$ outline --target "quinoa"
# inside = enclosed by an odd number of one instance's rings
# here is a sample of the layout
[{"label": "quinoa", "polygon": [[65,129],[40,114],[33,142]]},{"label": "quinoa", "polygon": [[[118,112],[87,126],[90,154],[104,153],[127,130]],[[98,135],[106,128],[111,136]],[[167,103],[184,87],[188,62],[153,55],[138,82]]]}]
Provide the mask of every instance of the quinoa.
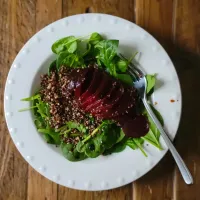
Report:
[{"label": "quinoa", "polygon": [[[49,76],[46,74],[41,77],[41,89],[40,94],[41,92],[42,100],[45,102],[49,105],[50,115],[51,116],[49,120],[50,126],[53,128],[57,129],[64,125],[65,125],[66,122],[70,121],[77,122],[77,123],[85,125],[89,132],[90,133],[96,128],[98,127],[101,122],[102,121],[94,117],[91,121],[91,116],[87,113],[80,109],[75,98],[72,90],[71,93],[67,89],[70,79],[69,74],[71,70],[63,66],[62,66],[58,73],[56,71],[52,71]],[[75,139],[78,140],[78,138]]]}]

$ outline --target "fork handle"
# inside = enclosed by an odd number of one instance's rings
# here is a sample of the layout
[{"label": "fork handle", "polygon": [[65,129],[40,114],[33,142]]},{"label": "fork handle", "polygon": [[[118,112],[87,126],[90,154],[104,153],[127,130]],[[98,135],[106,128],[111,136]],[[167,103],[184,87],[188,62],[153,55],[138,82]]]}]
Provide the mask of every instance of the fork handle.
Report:
[{"label": "fork handle", "polygon": [[161,124],[155,115],[153,111],[148,103],[146,99],[142,99],[145,107],[148,113],[158,129],[160,131],[161,135],[163,138],[170,151],[176,162],[184,180],[186,184],[193,184],[193,180],[192,176],[180,155],[179,154],[169,138],[163,128]]}]

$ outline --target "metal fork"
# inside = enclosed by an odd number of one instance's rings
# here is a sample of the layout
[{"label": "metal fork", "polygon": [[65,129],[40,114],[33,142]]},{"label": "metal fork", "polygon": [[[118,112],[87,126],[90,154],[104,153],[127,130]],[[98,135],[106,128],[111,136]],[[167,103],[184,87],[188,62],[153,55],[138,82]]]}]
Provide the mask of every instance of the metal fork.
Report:
[{"label": "metal fork", "polygon": [[[137,90],[144,105],[148,113],[152,119],[164,140],[170,151],[176,162],[184,180],[186,184],[193,184],[193,179],[191,174],[188,169],[183,160],[172,143],[164,129],[152,110],[147,100],[146,96],[147,82],[145,75],[145,73],[134,64],[132,63],[130,63],[128,67],[128,72],[134,79],[134,86]],[[119,56],[123,59],[127,61],[129,60],[124,57],[124,56],[120,54]]]}]

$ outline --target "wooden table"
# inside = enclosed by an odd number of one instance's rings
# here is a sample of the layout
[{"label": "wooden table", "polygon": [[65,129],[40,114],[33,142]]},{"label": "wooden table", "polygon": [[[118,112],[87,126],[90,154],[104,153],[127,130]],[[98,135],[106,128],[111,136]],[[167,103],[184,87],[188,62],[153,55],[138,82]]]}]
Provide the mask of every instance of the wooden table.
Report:
[{"label": "wooden table", "polygon": [[[199,129],[200,119],[200,103],[198,98],[200,90],[200,0],[83,0],[0,0],[0,90],[1,94],[0,117],[0,200],[65,200],[169,200],[200,200],[200,133]],[[16,149],[10,137],[5,123],[3,107],[3,95],[5,80],[12,62],[18,52],[28,39],[43,27],[52,22],[63,17],[79,13],[84,13],[86,12],[109,13],[127,19],[136,23],[151,33],[164,47],[171,57],[176,67],[181,83],[183,94],[183,113],[178,135],[175,141],[176,146],[186,162],[192,173],[195,180],[194,185],[190,186],[185,185],[178,171],[170,154],[169,154],[151,171],[146,175],[137,181],[133,183],[117,189],[101,192],[88,192],[72,190],[56,184],[43,177],[28,165]]]}]

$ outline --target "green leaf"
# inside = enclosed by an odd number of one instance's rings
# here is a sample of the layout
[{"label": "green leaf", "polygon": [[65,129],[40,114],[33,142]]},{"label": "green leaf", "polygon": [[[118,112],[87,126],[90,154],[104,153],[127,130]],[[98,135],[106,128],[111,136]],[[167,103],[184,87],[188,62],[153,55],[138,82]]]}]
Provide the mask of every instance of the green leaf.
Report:
[{"label": "green leaf", "polygon": [[129,138],[126,143],[128,146],[134,150],[139,148],[144,155],[146,158],[147,156],[147,155],[142,146],[143,142],[144,142],[142,138]]},{"label": "green leaf", "polygon": [[60,142],[60,137],[58,133],[57,133],[52,129],[38,129],[38,132],[43,133],[41,134],[49,135],[49,138],[50,136],[53,140],[54,144],[55,144],[59,145],[61,141]]},{"label": "green leaf", "polygon": [[122,151],[126,148],[126,142],[127,138],[123,138],[121,141],[115,144],[110,148],[105,150],[103,153],[103,155],[108,155],[114,153],[118,153]]},{"label": "green leaf", "polygon": [[[143,137],[142,138],[147,141],[151,144],[158,148],[158,149],[162,150],[162,148],[159,141],[160,135],[160,133],[154,123],[149,115],[146,110],[145,110],[143,114],[147,115],[149,123],[149,132]],[[162,117],[160,113],[152,106],[151,107],[154,113],[160,122],[162,126],[163,124],[164,126],[164,122]]]},{"label": "green leaf", "polygon": [[46,127],[46,123],[44,119],[40,116],[38,118],[37,116],[35,120],[34,121],[35,125],[37,129],[45,129]]},{"label": "green leaf", "polygon": [[120,133],[119,137],[116,142],[117,143],[121,142],[124,138],[125,136],[125,135],[122,129],[120,129]]},{"label": "green leaf", "polygon": [[117,76],[115,76],[123,82],[131,86],[133,85],[133,81],[132,77],[128,74],[117,74]]},{"label": "green leaf", "polygon": [[95,57],[98,59],[105,65],[111,74],[111,75],[113,74],[113,70],[111,66],[112,61],[117,54],[118,44],[119,46],[119,40],[103,40],[99,42],[94,46],[99,50],[99,54]]},{"label": "green leaf", "polygon": [[68,53],[66,50],[65,52],[61,52],[58,56],[56,63],[57,68],[59,71],[59,68],[63,65],[64,65],[68,67],[75,67],[73,68],[80,67],[85,67],[83,58],[78,56],[79,55]]},{"label": "green leaf", "polygon": [[31,110],[35,108],[37,108],[37,106],[32,106],[28,108],[24,108],[17,111],[20,112]]},{"label": "green leaf", "polygon": [[155,75],[146,75],[147,84],[147,88],[146,93],[149,94],[152,89],[153,91],[156,81],[156,77],[155,76],[157,75],[153,74]]},{"label": "green leaf", "polygon": [[99,33],[95,32],[93,33],[92,33],[90,37],[89,42],[90,43],[93,45],[95,45],[102,40],[103,40],[103,38]]},{"label": "green leaf", "polygon": [[82,133],[86,133],[87,130],[85,126],[82,124],[77,123],[77,122],[70,121],[66,123],[66,124],[69,129],[77,129],[78,131]]},{"label": "green leaf", "polygon": [[61,145],[61,149],[64,156],[70,161],[74,162],[83,160],[87,158],[87,157],[84,153],[80,153],[78,152],[73,144],[68,144],[62,143]]},{"label": "green leaf", "polygon": [[120,59],[121,60],[117,61],[117,67],[119,70],[119,71],[123,73],[127,71],[128,65],[127,61]]},{"label": "green leaf", "polygon": [[54,69],[56,69],[56,60],[54,60],[50,65],[48,69],[48,75],[50,75],[51,71]]},{"label": "green leaf", "polygon": [[33,101],[33,100],[41,98],[40,94],[36,94],[32,96],[29,96],[31,97],[21,99],[21,101]]},{"label": "green leaf", "polygon": [[73,36],[67,36],[69,37],[65,37],[56,41],[52,46],[52,51],[57,54],[58,54],[63,51],[67,51],[66,50],[70,53],[74,53],[76,51],[77,47],[77,40],[80,38],[76,38]]}]

